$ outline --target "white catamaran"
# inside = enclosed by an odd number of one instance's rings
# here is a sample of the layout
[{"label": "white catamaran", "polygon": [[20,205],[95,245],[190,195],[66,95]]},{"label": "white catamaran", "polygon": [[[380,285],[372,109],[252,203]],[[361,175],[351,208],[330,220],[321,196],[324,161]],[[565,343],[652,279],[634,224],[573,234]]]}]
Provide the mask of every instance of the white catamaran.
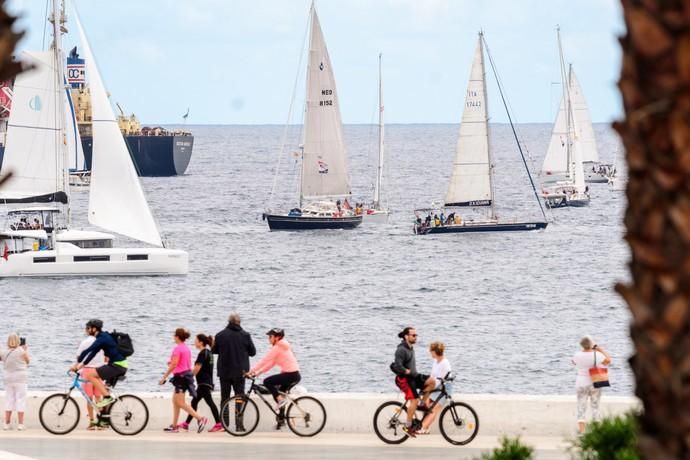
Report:
[{"label": "white catamaran", "polygon": [[[479,33],[479,37],[470,74],[457,146],[453,172],[445,199],[445,206],[441,209],[417,209],[414,229],[417,234],[540,230],[546,228],[547,221],[514,129],[511,116],[506,106],[500,81],[496,79],[521,157],[535,196],[541,210],[543,221],[520,222],[516,221],[502,221],[497,218],[495,211],[495,198],[493,182],[493,165],[490,145],[489,118],[487,104],[486,76],[484,62],[484,49],[486,45],[483,33]],[[487,48],[487,53],[495,75],[496,71]],[[480,210],[488,208],[488,216]],[[422,219],[421,213],[426,213],[426,220]],[[464,209],[468,214],[460,216]],[[475,209],[472,214],[468,209]]]},{"label": "white catamaran", "polygon": [[311,29],[310,34],[303,144],[301,151],[301,174],[299,206],[285,213],[275,213],[268,209],[263,215],[271,230],[352,229],[361,224],[363,215],[355,215],[350,204],[351,188],[338,98],[332,66],[316,10],[312,2],[310,11]]},{"label": "white catamaran", "polygon": [[[9,120],[3,172],[12,171],[12,177],[0,187],[0,200],[8,209],[7,229],[0,231],[0,277],[22,276],[127,275],[157,275],[186,274],[188,270],[188,255],[184,251],[165,248],[115,118],[105,89],[81,25],[77,22],[91,77],[94,137],[91,186],[89,192],[88,220],[91,224],[149,244],[154,247],[113,248],[113,236],[105,233],[72,229],[69,174],[71,152],[67,148],[71,123],[66,106],[64,70],[65,64],[60,42],[65,15],[54,0],[51,17],[54,39],[51,50],[44,52],[25,52],[22,59],[34,65],[34,69],[18,75],[15,80],[13,105]],[[18,202],[35,206],[21,208],[13,207]]]},{"label": "white catamaran", "polygon": [[384,110],[382,90],[381,54],[379,54],[379,133],[377,170],[373,201],[370,207],[363,211],[364,222],[383,223],[387,223],[390,211],[384,204],[382,198],[382,187],[384,171],[384,149],[385,145],[384,138]]},{"label": "white catamaran", "polygon": [[[561,72],[563,94],[552,132],[551,140],[542,167],[542,192],[546,205],[551,208],[587,206],[590,202],[589,187],[585,184],[584,157],[591,159],[598,156],[589,114],[582,93],[571,64],[566,72],[560,37],[560,29],[557,29],[559,52],[559,61]],[[554,183],[553,178],[559,178]]]}]

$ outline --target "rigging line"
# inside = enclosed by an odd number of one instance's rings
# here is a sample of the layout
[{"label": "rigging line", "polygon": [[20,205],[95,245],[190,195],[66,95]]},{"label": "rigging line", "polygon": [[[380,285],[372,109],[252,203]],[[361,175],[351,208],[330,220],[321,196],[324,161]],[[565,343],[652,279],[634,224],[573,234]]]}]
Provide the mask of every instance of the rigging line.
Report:
[{"label": "rigging line", "polygon": [[[312,10],[310,8],[309,17],[305,30],[298,62],[298,70],[294,81],[291,99],[289,106],[288,114],[279,149],[278,150],[278,158],[274,175],[273,182],[268,204],[269,209],[272,207],[274,195],[275,195],[280,167],[285,151],[290,123],[294,106],[299,79],[301,72],[304,55],[305,45],[310,27]],[[304,118],[304,112],[302,116]]]},{"label": "rigging line", "polygon": [[[42,41],[42,45],[41,49],[45,51],[45,43],[47,27],[47,21],[48,20],[44,21],[43,34]],[[48,19],[47,18],[48,12],[48,8],[50,0],[46,0],[46,5],[44,14],[44,18]]]},{"label": "rigging line", "polygon": [[482,33],[482,40],[486,48],[487,55],[494,75],[496,79],[500,95],[505,108],[512,132],[516,141],[520,154],[536,199],[539,205],[542,214],[545,221],[547,220],[543,206],[539,197],[526,160],[521,147],[517,132],[516,132],[503,90],[502,85],[487,42]]}]

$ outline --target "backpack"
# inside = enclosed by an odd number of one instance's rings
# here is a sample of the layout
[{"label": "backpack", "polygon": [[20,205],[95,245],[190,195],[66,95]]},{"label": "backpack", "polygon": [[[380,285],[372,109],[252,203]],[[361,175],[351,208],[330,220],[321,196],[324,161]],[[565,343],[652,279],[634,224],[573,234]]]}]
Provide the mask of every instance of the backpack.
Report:
[{"label": "backpack", "polygon": [[134,349],[132,340],[129,334],[122,332],[118,332],[114,329],[110,334],[115,341],[116,342],[118,351],[126,358],[130,356],[134,353]]}]

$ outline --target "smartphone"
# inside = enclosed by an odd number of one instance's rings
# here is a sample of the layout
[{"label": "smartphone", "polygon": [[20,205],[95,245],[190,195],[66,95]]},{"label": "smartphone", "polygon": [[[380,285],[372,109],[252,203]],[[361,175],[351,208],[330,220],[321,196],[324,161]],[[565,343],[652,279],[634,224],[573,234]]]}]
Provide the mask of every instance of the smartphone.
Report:
[{"label": "smartphone", "polygon": [[26,338],[24,337],[20,337],[20,346],[22,346],[26,345]]}]

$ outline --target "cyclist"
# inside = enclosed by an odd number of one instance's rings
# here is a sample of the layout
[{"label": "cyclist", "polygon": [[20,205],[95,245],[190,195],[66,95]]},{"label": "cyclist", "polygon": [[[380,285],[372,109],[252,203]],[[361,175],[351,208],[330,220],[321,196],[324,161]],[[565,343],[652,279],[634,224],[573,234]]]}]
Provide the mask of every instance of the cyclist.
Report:
[{"label": "cyclist", "polygon": [[276,409],[279,413],[277,421],[276,429],[280,429],[284,424],[284,407],[287,401],[279,392],[285,392],[300,381],[301,377],[298,364],[295,356],[288,341],[284,339],[285,334],[283,329],[277,328],[273,328],[267,332],[268,339],[271,345],[271,349],[266,354],[247,374],[251,377],[255,377],[270,370],[276,366],[280,368],[280,373],[266,378],[263,382],[264,386],[270,391],[277,404]]},{"label": "cyclist", "polygon": [[110,381],[126,374],[128,366],[128,362],[120,352],[116,342],[110,334],[102,331],[103,327],[103,321],[96,319],[91,319],[86,324],[86,330],[89,335],[96,337],[95,341],[79,355],[78,362],[72,365],[70,369],[75,372],[87,365],[101,350],[108,360],[107,364],[101,366],[96,369],[96,373],[89,373],[86,378],[100,394],[104,395],[103,399],[96,404],[97,407],[102,408],[112,404],[114,400],[104,382]]},{"label": "cyclist", "polygon": [[435,385],[435,379],[427,375],[421,374],[417,372],[414,348],[418,336],[415,327],[405,327],[397,336],[403,340],[397,347],[395,354],[395,361],[390,365],[391,369],[396,375],[395,383],[404,394],[406,400],[410,401],[407,410],[407,423],[403,430],[411,436],[415,438],[416,428],[412,424],[415,412],[418,406],[419,390],[425,395],[432,391]]}]

